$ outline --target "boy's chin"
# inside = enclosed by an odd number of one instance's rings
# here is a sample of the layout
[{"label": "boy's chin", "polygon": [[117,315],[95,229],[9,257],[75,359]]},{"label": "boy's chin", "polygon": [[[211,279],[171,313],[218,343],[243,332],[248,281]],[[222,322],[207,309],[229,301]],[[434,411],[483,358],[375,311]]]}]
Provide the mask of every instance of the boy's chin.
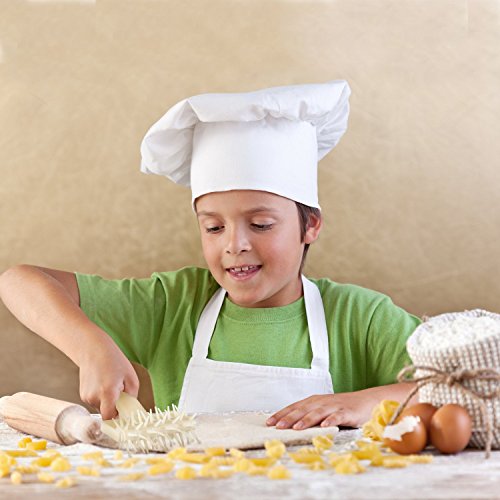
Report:
[{"label": "boy's chin", "polygon": [[251,291],[250,290],[244,291],[238,290],[231,287],[226,288],[228,293],[228,297],[231,302],[239,306],[249,308],[266,307],[265,302],[267,297],[264,297],[255,290]]},{"label": "boy's chin", "polygon": [[262,302],[258,297],[250,296],[246,294],[240,294],[228,291],[228,297],[230,301],[239,306],[244,307],[260,307],[258,303]]}]

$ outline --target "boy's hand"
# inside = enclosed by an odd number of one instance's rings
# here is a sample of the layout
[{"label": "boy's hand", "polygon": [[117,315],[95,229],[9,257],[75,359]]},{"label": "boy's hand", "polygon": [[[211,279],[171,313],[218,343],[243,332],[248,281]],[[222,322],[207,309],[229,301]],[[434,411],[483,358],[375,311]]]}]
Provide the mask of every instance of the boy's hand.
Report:
[{"label": "boy's hand", "polygon": [[80,398],[86,403],[99,410],[104,421],[117,416],[116,403],[121,391],[123,391],[137,397],[139,386],[139,381],[136,373],[131,363],[117,347],[109,349],[102,348],[83,359],[80,364]]},{"label": "boy's hand", "polygon": [[[287,429],[292,428],[298,430],[318,425],[324,427],[341,425],[352,427],[360,427],[370,419],[373,407],[384,399],[389,399],[402,402],[414,387],[415,383],[399,383],[376,387],[354,392],[319,395],[312,396],[292,404],[272,415],[266,422],[269,427],[275,425],[279,429]],[[418,402],[418,396],[414,395],[408,404],[414,404]]]},{"label": "boy's hand", "polygon": [[319,425],[323,427],[339,425],[354,427],[359,427],[365,422],[370,419],[371,411],[374,405],[371,399],[365,398],[355,391],[351,393],[329,394],[312,396],[288,406],[271,416],[266,422],[268,426],[276,425],[276,429],[287,429],[292,428],[298,430]]}]

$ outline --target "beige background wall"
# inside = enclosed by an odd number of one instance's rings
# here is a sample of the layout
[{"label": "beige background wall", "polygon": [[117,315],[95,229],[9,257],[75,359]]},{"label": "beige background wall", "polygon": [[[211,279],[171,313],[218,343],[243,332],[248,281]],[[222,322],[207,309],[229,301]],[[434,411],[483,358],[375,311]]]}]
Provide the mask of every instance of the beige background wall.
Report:
[{"label": "beige background wall", "polygon": [[[480,307],[500,312],[500,271],[497,264],[500,245],[500,53],[500,1],[490,0],[288,0],[156,0],[38,1],[0,0],[0,270],[20,262],[100,274],[109,277],[146,276],[155,271],[203,264],[194,217],[189,207],[189,192],[158,177],[139,173],[139,144],[147,128],[178,100],[197,93],[253,90],[268,86],[347,79],[352,87],[350,127],[339,145],[320,165],[320,196],[325,218],[325,231],[311,250],[306,273],[370,287],[390,294],[395,302],[418,315]],[[19,325],[0,304],[0,395],[24,389],[78,401],[78,371],[64,356]]]}]

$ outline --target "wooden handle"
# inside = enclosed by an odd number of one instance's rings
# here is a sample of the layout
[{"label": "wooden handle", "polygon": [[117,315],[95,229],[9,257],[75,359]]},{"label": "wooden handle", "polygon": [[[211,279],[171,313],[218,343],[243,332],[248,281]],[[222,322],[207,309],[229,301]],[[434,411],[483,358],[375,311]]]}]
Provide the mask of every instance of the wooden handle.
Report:
[{"label": "wooden handle", "polygon": [[90,443],[95,441],[100,436],[100,425],[98,421],[93,419],[85,408],[79,405],[35,394],[24,392],[20,392],[13,395],[0,398],[0,415],[7,424],[16,430],[53,441],[60,444],[72,444],[79,441]]}]

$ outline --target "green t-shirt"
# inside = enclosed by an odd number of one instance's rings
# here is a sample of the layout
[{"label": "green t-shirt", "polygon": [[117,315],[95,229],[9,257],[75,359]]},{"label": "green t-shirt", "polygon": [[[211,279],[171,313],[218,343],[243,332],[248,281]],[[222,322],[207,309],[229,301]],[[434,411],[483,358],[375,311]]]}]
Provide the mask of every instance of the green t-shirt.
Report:
[{"label": "green t-shirt", "polygon": [[[171,272],[152,273],[151,278],[108,280],[95,275],[76,274],[80,295],[80,306],[88,317],[109,334],[129,359],[145,367],[150,374],[156,405],[161,408],[178,403],[185,373],[190,358],[198,320],[205,306],[219,286],[207,269],[190,267]],[[405,346],[408,337],[420,323],[419,319],[393,304],[390,298],[380,293],[354,285],[342,284],[324,278],[311,280],[319,287],[324,306],[329,339],[330,371],[335,392],[349,392],[396,382],[397,372],[410,361]],[[310,368],[312,356],[303,297],[288,306],[269,308],[243,308],[233,303],[226,297],[219,315],[208,353],[209,359],[265,365]]]}]

